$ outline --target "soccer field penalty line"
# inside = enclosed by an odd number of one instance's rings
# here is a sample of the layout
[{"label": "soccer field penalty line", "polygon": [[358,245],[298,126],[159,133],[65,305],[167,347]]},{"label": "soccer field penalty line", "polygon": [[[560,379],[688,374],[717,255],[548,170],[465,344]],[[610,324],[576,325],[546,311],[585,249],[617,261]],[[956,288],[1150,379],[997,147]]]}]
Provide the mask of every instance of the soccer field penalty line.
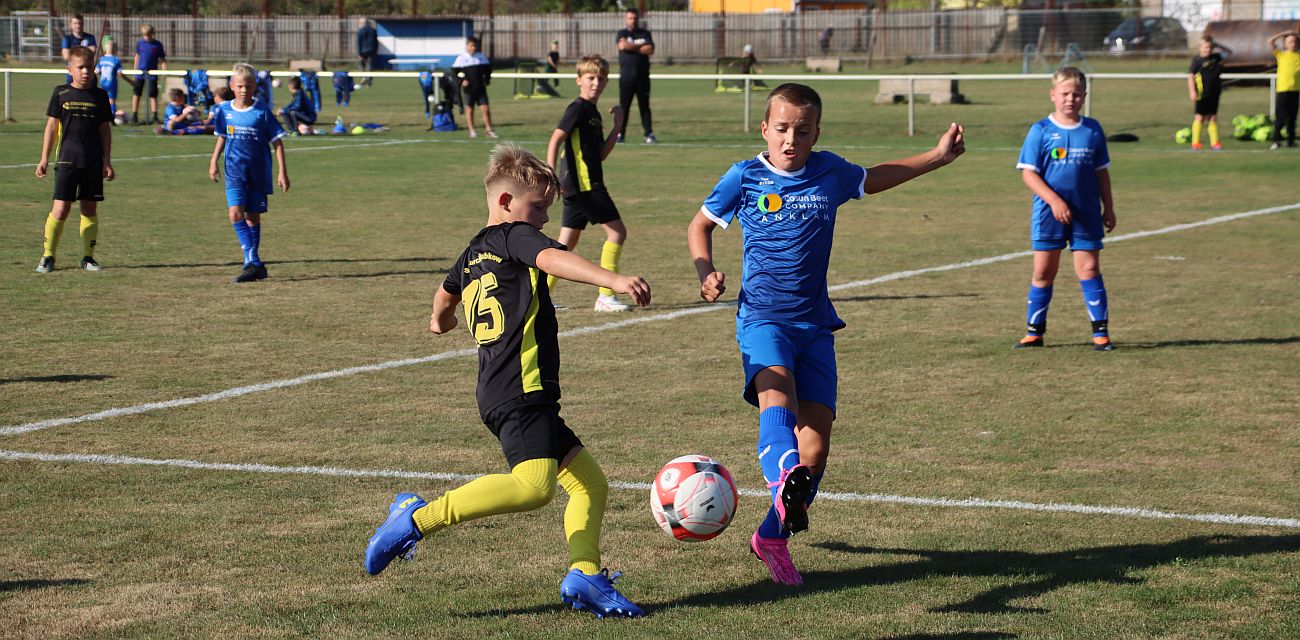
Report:
[{"label": "soccer field penalty line", "polygon": [[[819,492],[818,500],[851,503],[860,502],[948,508],[1003,509],[1052,513],[1065,513],[1163,520],[1176,520],[1218,524],[1275,527],[1300,529],[1300,519],[1208,513],[1189,514],[1141,508],[1085,505],[1064,503],[1035,503],[1011,500],[928,498],[883,494]],[[455,482],[467,482],[481,475],[393,470],[373,470],[312,466],[281,466],[251,463],[219,463],[180,459],[159,459],[97,454],[54,454],[0,449],[0,460],[57,463],[80,463],[106,465],[170,467],[194,470],[323,476],[346,478],[379,478]],[[648,483],[610,481],[611,488],[630,491],[648,491],[652,486]],[[767,490],[740,489],[741,496],[767,498],[771,495]]]},{"label": "soccer field penalty line", "polygon": [[[433,362],[456,357],[467,357],[477,353],[473,347],[416,358],[403,359],[324,372],[230,389],[203,395],[106,410],[74,417],[58,418],[0,428],[0,436],[17,435],[45,429],[222,400],[259,392],[296,386],[310,382]],[[938,266],[900,272],[831,286],[829,290],[833,292],[873,285],[922,275],[975,267],[1029,256],[1031,252],[1025,251]],[[735,302],[720,304],[704,305],[661,314],[630,318],[626,320],[572,329],[559,333],[560,338],[597,333],[635,325],[668,320],[735,307]],[[1107,242],[1115,242],[1177,232],[1253,217],[1300,209],[1300,202],[1291,204],[1220,216],[1196,222],[1174,225],[1158,229],[1113,236]]]}]

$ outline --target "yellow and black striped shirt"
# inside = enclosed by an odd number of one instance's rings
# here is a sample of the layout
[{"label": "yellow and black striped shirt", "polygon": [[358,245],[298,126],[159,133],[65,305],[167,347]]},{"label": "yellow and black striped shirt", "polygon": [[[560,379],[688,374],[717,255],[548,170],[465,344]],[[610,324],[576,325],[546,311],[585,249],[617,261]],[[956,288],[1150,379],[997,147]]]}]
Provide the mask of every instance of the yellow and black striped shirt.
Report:
[{"label": "yellow and black striped shirt", "polygon": [[479,232],[453,266],[442,286],[448,293],[461,296],[466,324],[478,344],[479,374],[476,394],[481,416],[485,417],[495,408],[526,393],[545,390],[560,398],[559,373],[558,326],[546,282],[547,275],[536,266],[536,257],[545,249],[566,249],[563,245],[547,237],[527,223],[515,222],[486,227]]},{"label": "yellow and black striped shirt", "polygon": [[564,196],[571,196],[577,193],[604,189],[601,155],[604,143],[602,120],[600,112],[596,105],[579,97],[568,106],[556,128],[568,133],[557,161],[557,170]]}]

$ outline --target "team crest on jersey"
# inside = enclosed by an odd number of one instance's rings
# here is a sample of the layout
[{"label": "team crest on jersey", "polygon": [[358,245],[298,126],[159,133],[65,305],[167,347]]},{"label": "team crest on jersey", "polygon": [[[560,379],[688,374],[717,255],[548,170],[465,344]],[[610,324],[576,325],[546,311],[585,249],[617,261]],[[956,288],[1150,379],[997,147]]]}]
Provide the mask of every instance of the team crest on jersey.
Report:
[{"label": "team crest on jersey", "polygon": [[1067,157],[1068,153],[1066,148],[1062,147],[1058,147],[1051,150],[1051,158],[1058,160],[1063,160]]},{"label": "team crest on jersey", "polygon": [[232,125],[228,124],[226,127],[227,135],[234,135],[235,131],[235,129],[234,125]]},{"label": "team crest on jersey", "polygon": [[760,196],[758,200],[758,208],[764,213],[775,213],[781,210],[783,203],[780,195],[773,193]]}]

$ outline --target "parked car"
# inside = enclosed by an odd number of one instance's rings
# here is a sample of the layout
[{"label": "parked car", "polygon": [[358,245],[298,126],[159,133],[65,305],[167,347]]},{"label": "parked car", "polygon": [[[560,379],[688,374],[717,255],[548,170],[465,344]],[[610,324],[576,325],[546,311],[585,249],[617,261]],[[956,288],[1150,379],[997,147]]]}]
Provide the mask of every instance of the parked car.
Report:
[{"label": "parked car", "polygon": [[1121,53],[1131,51],[1156,50],[1188,50],[1187,30],[1175,19],[1166,17],[1130,17],[1123,21],[1119,26],[1103,39],[1103,47],[1113,53]]}]

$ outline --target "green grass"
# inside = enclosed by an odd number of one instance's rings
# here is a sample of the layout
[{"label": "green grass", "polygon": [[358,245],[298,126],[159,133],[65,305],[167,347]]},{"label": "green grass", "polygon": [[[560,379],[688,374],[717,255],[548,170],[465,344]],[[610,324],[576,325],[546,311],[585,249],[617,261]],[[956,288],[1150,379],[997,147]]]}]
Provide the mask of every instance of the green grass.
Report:
[{"label": "green grass", "polygon": [[[640,637],[670,636],[841,638],[1279,638],[1300,636],[1300,533],[1294,529],[999,510],[820,500],[792,551],[809,584],[801,589],[777,589],[744,547],[762,512],[759,499],[743,498],[736,526],[710,543],[683,546],[657,531],[640,491],[612,491],[603,546],[607,565],[626,572],[625,592],[653,613],[644,621],[598,621],[560,609],[556,592],[563,565],[562,498],[538,512],[472,522],[422,542],[417,559],[371,579],[360,570],[361,549],[397,489],[439,494],[451,483],[4,460],[0,475],[0,622],[15,637]],[[1300,381],[1295,210],[1115,244],[1103,253],[1118,351],[1094,354],[1072,274],[1062,272],[1047,349],[1026,354],[1009,349],[1022,326],[1028,258],[841,291],[833,297],[849,327],[837,334],[841,408],[825,491],[1129,506],[1176,512],[1300,517],[1300,436],[1295,428]],[[465,331],[438,338],[426,332],[430,300],[447,267],[485,218],[480,176],[490,143],[422,131],[415,81],[384,81],[357,94],[349,119],[391,124],[382,136],[289,140],[290,193],[273,195],[263,243],[273,278],[256,286],[231,286],[238,256],[220,186],[206,182],[208,138],[160,138],[129,128],[115,130],[116,181],[107,188],[97,275],[74,270],[80,240],[69,223],[54,274],[33,274],[52,183],[31,176],[36,156],[49,81],[19,76],[12,96],[19,123],[0,126],[0,312],[0,425],[13,425],[469,347]],[[6,436],[0,450],[475,474],[503,469],[499,448],[476,417],[473,358],[459,358],[295,386],[233,399]],[[944,171],[841,209],[831,284],[1025,250],[1029,195],[1012,169],[1024,130],[1050,110],[1045,86],[1020,82],[963,82],[970,106],[917,106],[920,137],[905,137],[906,108],[871,105],[875,86],[821,82],[827,106],[821,145],[866,165],[922,150],[953,119],[968,125],[969,153]],[[702,452],[727,462],[742,487],[760,486],[752,456],[756,413],[739,399],[740,371],[729,313],[720,311],[563,339],[564,414],[614,481],[644,482],[671,456]],[[623,270],[645,276],[655,289],[651,315],[694,306],[698,289],[685,247],[684,227],[724,168],[762,148],[740,125],[740,98],[687,82],[657,81],[654,100],[660,147],[626,144],[612,154],[606,173],[631,232]],[[1220,154],[1185,154],[1171,139],[1189,111],[1180,81],[1100,81],[1092,111],[1110,131],[1133,131],[1142,142],[1111,147],[1120,234],[1296,202],[1297,155],[1231,141]],[[539,153],[565,101],[510,101],[508,82],[497,81],[493,95],[498,131]],[[594,291],[566,282],[556,293],[563,330],[611,321],[588,310]],[[1267,109],[1263,88],[1225,93],[1223,117]],[[717,233],[719,264],[738,277],[741,232]],[[930,71],[997,72],[1001,66],[927,65]],[[589,233],[578,251],[594,258],[599,241]]]}]

